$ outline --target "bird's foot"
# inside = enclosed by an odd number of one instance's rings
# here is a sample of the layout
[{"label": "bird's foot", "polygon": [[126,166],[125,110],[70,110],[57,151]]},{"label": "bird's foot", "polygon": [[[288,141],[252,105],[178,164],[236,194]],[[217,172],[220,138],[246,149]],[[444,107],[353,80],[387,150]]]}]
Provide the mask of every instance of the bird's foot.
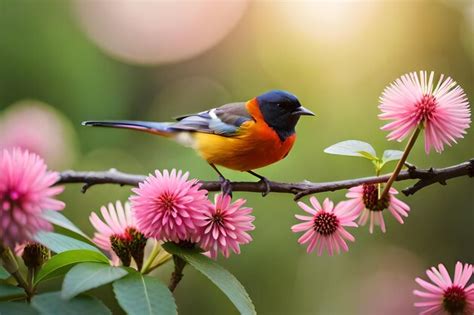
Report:
[{"label": "bird's foot", "polygon": [[262,192],[262,196],[264,197],[270,193],[271,189],[270,182],[267,178],[263,177],[262,176],[259,182],[259,183],[263,183],[265,186],[265,190],[266,191]]},{"label": "bird's foot", "polygon": [[231,198],[232,196],[232,186],[231,181],[223,177],[220,177],[221,186],[221,190],[224,195],[229,195]]}]

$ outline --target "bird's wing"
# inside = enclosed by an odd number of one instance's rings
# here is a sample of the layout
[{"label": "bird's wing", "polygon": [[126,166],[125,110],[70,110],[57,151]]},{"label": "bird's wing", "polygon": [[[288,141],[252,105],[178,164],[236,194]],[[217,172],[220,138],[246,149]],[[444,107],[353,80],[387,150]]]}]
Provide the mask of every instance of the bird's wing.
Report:
[{"label": "bird's wing", "polygon": [[235,135],[238,131],[239,128],[244,122],[252,120],[251,115],[247,111],[245,103],[232,103],[224,105],[223,106],[199,113],[177,117],[178,122],[171,125],[171,128],[177,130],[196,131],[217,134],[227,136]]}]

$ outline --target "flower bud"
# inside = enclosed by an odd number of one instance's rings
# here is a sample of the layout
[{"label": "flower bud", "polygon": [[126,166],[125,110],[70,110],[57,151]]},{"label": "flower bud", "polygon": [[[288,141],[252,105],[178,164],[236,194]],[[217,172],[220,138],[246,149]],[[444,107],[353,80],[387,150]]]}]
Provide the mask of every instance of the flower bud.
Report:
[{"label": "flower bud", "polygon": [[31,268],[38,268],[42,266],[50,257],[50,253],[49,249],[42,245],[38,243],[31,242],[26,245],[23,251],[22,258],[26,267]]},{"label": "flower bud", "polygon": [[140,232],[134,228],[130,228],[126,231],[129,236],[129,248],[130,254],[133,258],[135,261],[137,265],[137,269],[139,270],[142,268],[144,256],[144,250],[147,242],[147,238]]}]

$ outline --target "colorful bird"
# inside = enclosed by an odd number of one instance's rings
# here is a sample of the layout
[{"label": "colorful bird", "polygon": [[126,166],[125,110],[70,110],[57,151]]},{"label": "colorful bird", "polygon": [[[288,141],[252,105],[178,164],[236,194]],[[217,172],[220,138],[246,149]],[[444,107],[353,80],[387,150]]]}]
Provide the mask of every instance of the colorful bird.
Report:
[{"label": "colorful bird", "polygon": [[247,172],[259,178],[266,186],[265,196],[270,190],[270,183],[266,178],[252,171],[254,170],[272,164],[286,157],[291,149],[296,139],[295,127],[301,115],[314,115],[311,111],[303,107],[295,96],[289,92],[278,90],[273,90],[256,97],[246,102],[231,103],[205,111],[176,118],[176,122],[117,121],[84,121],[82,125],[133,129],[171,138],[183,145],[194,149],[219,174],[223,191],[228,193],[232,190],[230,183],[221,173],[215,165],[223,166],[230,169]]}]

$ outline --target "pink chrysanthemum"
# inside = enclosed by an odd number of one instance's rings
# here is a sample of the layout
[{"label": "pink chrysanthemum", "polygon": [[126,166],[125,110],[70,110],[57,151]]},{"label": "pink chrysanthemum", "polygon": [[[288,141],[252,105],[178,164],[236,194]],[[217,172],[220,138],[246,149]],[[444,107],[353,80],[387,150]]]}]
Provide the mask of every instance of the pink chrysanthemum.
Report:
[{"label": "pink chrysanthemum", "polygon": [[143,250],[146,244],[146,239],[142,233],[137,229],[135,220],[130,209],[130,205],[128,202],[123,206],[120,201],[116,201],[115,206],[111,203],[108,204],[108,207],[102,206],[100,210],[103,217],[103,221],[95,212],[91,213],[89,220],[96,230],[93,241],[101,248],[111,253],[113,265],[117,265],[117,258],[119,258],[125,266],[130,265],[131,257],[135,259],[140,268],[143,260]]},{"label": "pink chrysanthemum", "polygon": [[410,210],[408,205],[395,197],[398,191],[392,187],[390,190],[388,195],[382,200],[378,200],[378,188],[376,184],[365,184],[350,188],[348,193],[346,195],[347,198],[351,198],[343,204],[349,210],[361,215],[360,216],[357,224],[365,225],[370,219],[369,232],[373,234],[374,225],[379,225],[384,234],[386,230],[383,214],[383,210],[388,209],[398,222],[402,224],[404,223],[402,216],[407,217]]},{"label": "pink chrysanthemum", "polygon": [[378,116],[383,120],[394,120],[381,128],[391,131],[387,137],[391,140],[402,140],[421,124],[425,130],[425,150],[428,154],[432,146],[438,153],[444,150],[444,144],[456,143],[456,138],[462,138],[471,122],[469,104],[463,89],[450,77],[445,78],[443,74],[434,88],[434,71],[428,76],[426,71],[420,71],[419,76],[414,72],[404,75],[385,89],[380,99],[379,109],[383,112]]},{"label": "pink chrysanthemum", "polygon": [[129,238],[127,230],[132,229],[136,229],[135,221],[130,210],[130,205],[127,201],[124,206],[120,201],[116,201],[115,206],[109,202],[108,207],[102,206],[100,210],[103,220],[94,212],[91,213],[89,220],[96,230],[93,240],[96,245],[107,251],[112,251],[111,237]]},{"label": "pink chrysanthemum", "polygon": [[311,253],[316,247],[318,256],[322,255],[324,248],[332,256],[334,252],[340,253],[342,247],[342,251],[349,251],[345,240],[355,241],[354,237],[346,231],[345,226],[354,227],[358,227],[354,221],[357,215],[350,211],[340,203],[334,207],[333,202],[326,198],[321,206],[315,196],[309,198],[313,208],[302,202],[297,203],[303,210],[312,216],[295,215],[296,218],[305,222],[294,225],[291,229],[294,233],[306,231],[297,241],[301,244],[309,243],[306,252]]},{"label": "pink chrysanthemum", "polygon": [[416,296],[420,297],[424,300],[413,305],[421,308],[420,314],[424,314],[429,315],[434,314],[467,315],[474,314],[474,284],[467,285],[473,273],[473,266],[469,264],[463,264],[457,261],[455,269],[454,281],[452,281],[444,265],[439,263],[438,270],[434,267],[425,271],[432,283],[426,281],[416,277],[416,281],[425,291],[414,290],[413,292]]},{"label": "pink chrysanthemum", "polygon": [[195,225],[196,217],[200,212],[208,208],[210,202],[207,198],[207,191],[200,188],[201,186],[196,179],[188,180],[189,172],[183,174],[181,170],[177,171],[174,169],[170,172],[165,170],[161,174],[157,169],[155,176],[151,175],[146,178],[144,182],[140,183],[138,188],[132,190],[137,194],[129,198],[132,204],[132,210],[139,228],[146,236],[155,238],[159,240],[179,242],[181,240],[189,240],[193,238],[195,233],[196,227]]},{"label": "pink chrysanthemum", "polygon": [[230,254],[230,250],[237,254],[240,253],[240,244],[247,244],[252,240],[251,236],[247,233],[255,228],[252,223],[255,218],[250,215],[252,208],[242,207],[247,200],[239,199],[232,203],[230,195],[220,194],[215,194],[215,204],[210,204],[208,208],[195,217],[199,220],[195,223],[199,228],[197,234],[198,245],[205,250],[207,250],[212,258],[216,259],[219,251],[227,258]]},{"label": "pink chrysanthemum", "polygon": [[3,150],[0,155],[0,240],[4,245],[14,248],[15,244],[30,241],[35,234],[41,230],[52,230],[52,225],[42,217],[43,211],[47,209],[52,210],[63,210],[65,203],[52,198],[63,191],[63,187],[51,186],[57,181],[59,177],[58,173],[47,171],[47,167],[43,160],[35,154],[17,149],[10,150]]}]

